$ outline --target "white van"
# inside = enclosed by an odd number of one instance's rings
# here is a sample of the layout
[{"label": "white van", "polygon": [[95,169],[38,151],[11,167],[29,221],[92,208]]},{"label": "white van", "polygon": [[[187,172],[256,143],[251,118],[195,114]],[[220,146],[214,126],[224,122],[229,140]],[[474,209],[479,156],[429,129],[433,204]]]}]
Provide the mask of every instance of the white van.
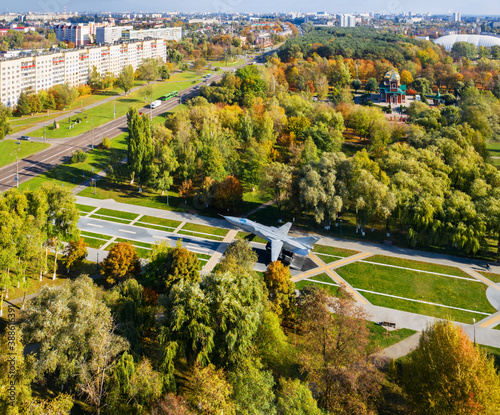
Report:
[{"label": "white van", "polygon": [[160,106],[162,102],[161,100],[156,100],[151,103],[151,108],[154,109]]}]

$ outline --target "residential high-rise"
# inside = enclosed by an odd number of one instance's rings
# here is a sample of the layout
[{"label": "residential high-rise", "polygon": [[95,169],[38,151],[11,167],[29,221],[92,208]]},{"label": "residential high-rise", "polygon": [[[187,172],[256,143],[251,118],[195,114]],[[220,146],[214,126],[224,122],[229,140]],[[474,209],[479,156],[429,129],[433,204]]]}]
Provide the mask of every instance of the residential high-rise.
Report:
[{"label": "residential high-rise", "polygon": [[339,14],[340,27],[355,27],[356,25],[356,20],[355,16],[348,14],[341,14],[340,16]]},{"label": "residential high-rise", "polygon": [[455,12],[453,14],[453,21],[456,22],[460,22],[461,20],[461,13]]},{"label": "residential high-rise", "polygon": [[16,107],[21,92],[37,92],[48,89],[55,85],[67,83],[71,86],[77,87],[87,83],[89,74],[94,66],[100,74],[104,75],[109,72],[117,77],[125,66],[131,65],[135,70],[146,58],[160,59],[166,62],[167,54],[167,42],[163,39],[153,39],[155,40],[140,41],[104,46],[90,46],[78,49],[60,49],[56,52],[27,54],[0,60],[0,101],[8,107]]}]

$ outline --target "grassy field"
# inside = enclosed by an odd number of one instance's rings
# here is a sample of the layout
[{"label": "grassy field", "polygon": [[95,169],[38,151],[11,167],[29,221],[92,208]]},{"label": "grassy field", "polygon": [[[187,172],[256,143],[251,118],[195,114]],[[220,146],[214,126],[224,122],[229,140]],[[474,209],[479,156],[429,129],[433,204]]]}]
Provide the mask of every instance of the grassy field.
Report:
[{"label": "grassy field", "polygon": [[[364,263],[356,262],[337,269],[338,274],[356,288],[417,300],[488,313],[494,313],[495,310],[488,301],[485,294],[487,286],[479,282],[470,281],[424,273]],[[374,304],[438,317],[445,317],[449,314],[458,311],[442,307],[436,307],[420,303],[397,299],[363,292],[362,294],[370,301],[374,295],[376,299]],[[431,314],[428,310],[436,308],[439,312]],[[482,315],[477,313],[476,319]]]},{"label": "grassy field", "polygon": [[463,271],[459,269],[454,267],[412,260],[401,258],[378,255],[374,255],[366,259],[367,262],[376,262],[376,263],[392,265],[402,267],[431,272],[436,273],[458,276],[466,278],[471,278],[471,276]]},{"label": "grassy field", "polygon": [[370,348],[373,350],[381,350],[391,346],[413,335],[416,331],[409,329],[401,329],[389,331],[383,327],[373,322],[367,322],[367,326],[370,332],[370,336],[371,344]]},{"label": "grassy field", "polygon": [[[32,189],[40,187],[45,181],[52,181],[64,186],[72,188],[84,182],[114,161],[118,161],[125,155],[124,152],[127,146],[126,140],[127,134],[124,133],[111,140],[112,147],[109,149],[97,148],[87,153],[88,156],[85,162],[77,163],[64,163],[40,175],[21,184],[19,189]],[[93,195],[93,190],[88,189]]]},{"label": "grassy field", "polygon": [[208,239],[217,240],[221,240],[227,235],[228,231],[227,229],[219,228],[208,226],[190,223],[186,223],[178,232],[180,234],[200,237]]},{"label": "grassy field", "polygon": [[[295,283],[295,289],[300,290],[304,288],[309,285],[313,285],[325,290],[329,293],[334,296],[339,296],[339,289],[338,285],[334,282],[328,274],[324,273],[317,275],[301,281]],[[320,283],[322,282],[327,284]]]},{"label": "grassy field", "polygon": [[[54,129],[52,125],[46,129],[46,138],[56,138],[73,137],[91,130],[92,126],[97,127],[113,120],[114,118],[114,108],[116,108],[116,116],[119,117],[125,115],[130,107],[140,109],[146,104],[140,94],[139,90],[130,93],[128,96],[120,96],[115,102],[111,101],[85,111],[78,117],[83,118],[82,122],[78,124],[74,123],[76,116],[69,117],[64,120],[59,121],[59,129]],[[164,82],[153,84],[155,100],[170,92],[184,89],[201,80],[197,75],[191,72],[187,72],[176,75],[171,79]],[[44,130],[41,128],[30,134],[35,137],[42,137]],[[71,124],[72,128],[68,129]]]},{"label": "grassy field", "polygon": [[166,231],[169,232],[175,230],[181,223],[180,221],[165,219],[149,216],[142,216],[135,224],[135,226],[139,226],[149,228]]},{"label": "grassy field", "polygon": [[100,208],[100,209],[89,217],[99,219],[106,220],[121,223],[128,224],[140,215],[133,213],[120,211],[109,209],[104,208]]},{"label": "grassy field", "polygon": [[25,141],[20,141],[19,147],[14,140],[4,140],[0,142],[0,167],[7,165],[16,161],[16,151],[19,160],[29,156],[50,147],[50,144],[46,143],[35,142]]},{"label": "grassy field", "polygon": [[314,249],[314,253],[316,253],[324,262],[328,264],[336,261],[341,258],[349,257],[360,252],[356,251],[329,246],[321,245],[315,245]]},{"label": "grassy field", "polygon": [[81,236],[88,245],[92,248],[98,249],[103,245],[109,240],[113,237],[107,235],[99,234],[85,231],[81,231]]},{"label": "grassy field", "polygon": [[500,283],[500,274],[497,274],[489,272],[476,271],[480,274],[492,281],[496,283]]},{"label": "grassy field", "polygon": [[95,207],[91,206],[83,205],[79,204],[75,204],[76,208],[81,212],[87,213],[91,212],[96,209]]}]

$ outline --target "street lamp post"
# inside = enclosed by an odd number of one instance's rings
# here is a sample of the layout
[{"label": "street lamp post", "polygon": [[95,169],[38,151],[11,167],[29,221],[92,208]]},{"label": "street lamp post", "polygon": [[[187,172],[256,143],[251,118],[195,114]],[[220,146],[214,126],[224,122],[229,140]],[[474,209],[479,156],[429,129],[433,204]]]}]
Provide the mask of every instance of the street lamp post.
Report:
[{"label": "street lamp post", "polygon": [[476,321],[474,317],[473,320],[473,324],[474,322],[473,328],[474,332],[473,336],[474,340],[474,345],[476,345],[476,327],[475,325]]},{"label": "street lamp post", "polygon": [[114,107],[114,120],[116,117],[116,97],[113,101]]},{"label": "street lamp post", "polygon": [[14,150],[16,158],[16,174],[15,179],[16,183],[16,187],[19,188],[19,178],[18,161],[18,152],[20,152],[20,141],[16,142],[17,146],[18,144],[18,149],[16,150]]},{"label": "street lamp post", "polygon": [[94,130],[93,119],[90,121],[92,121],[92,125],[91,138],[92,142],[91,147],[93,150],[94,146],[94,132],[93,132]]}]

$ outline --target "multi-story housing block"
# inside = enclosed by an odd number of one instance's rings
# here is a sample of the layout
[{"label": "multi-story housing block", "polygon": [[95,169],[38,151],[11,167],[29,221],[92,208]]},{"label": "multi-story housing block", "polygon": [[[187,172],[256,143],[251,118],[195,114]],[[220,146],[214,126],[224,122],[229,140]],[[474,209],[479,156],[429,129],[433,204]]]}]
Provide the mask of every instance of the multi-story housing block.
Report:
[{"label": "multi-story housing block", "polygon": [[135,71],[144,59],[151,58],[166,61],[167,51],[166,41],[162,39],[147,40],[104,46],[89,47],[46,53],[32,53],[27,56],[20,55],[12,58],[0,59],[0,101],[5,105],[12,108],[16,105],[21,92],[37,92],[50,89],[54,85],[67,83],[75,87],[86,84],[89,76],[94,66],[102,76],[109,72],[117,77],[126,65],[131,65]]}]

